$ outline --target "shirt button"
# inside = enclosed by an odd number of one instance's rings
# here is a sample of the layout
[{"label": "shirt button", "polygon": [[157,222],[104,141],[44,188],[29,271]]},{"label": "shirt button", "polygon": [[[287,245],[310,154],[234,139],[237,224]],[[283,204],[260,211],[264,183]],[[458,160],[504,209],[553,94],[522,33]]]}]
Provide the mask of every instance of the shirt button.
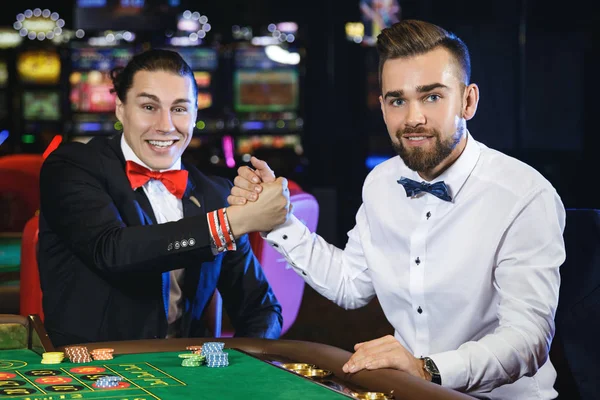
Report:
[{"label": "shirt button", "polygon": [[415,263],[418,265],[420,265],[421,262],[418,256],[415,260]]},{"label": "shirt button", "polygon": [[285,241],[286,239],[287,241],[288,237],[287,235],[283,235],[282,237]]},{"label": "shirt button", "polygon": [[427,219],[429,219],[431,216],[431,212],[428,211],[426,214]]},{"label": "shirt button", "polygon": [[302,273],[305,277],[307,275],[306,272],[302,271]]},{"label": "shirt button", "polygon": [[417,311],[420,315],[423,311],[421,307],[419,306],[417,310]]},{"label": "shirt button", "polygon": [[278,248],[279,247],[278,244],[274,243],[273,242],[273,247]]}]

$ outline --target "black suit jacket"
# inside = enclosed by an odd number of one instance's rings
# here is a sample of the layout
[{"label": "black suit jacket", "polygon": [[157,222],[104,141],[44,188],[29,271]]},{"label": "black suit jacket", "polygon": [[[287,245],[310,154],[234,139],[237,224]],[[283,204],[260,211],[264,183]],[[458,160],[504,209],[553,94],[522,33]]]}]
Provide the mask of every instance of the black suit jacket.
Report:
[{"label": "black suit jacket", "polygon": [[[192,166],[183,166],[190,172],[187,187],[183,200],[184,218],[176,222],[157,224],[150,204],[142,188],[132,190],[125,172],[125,162],[118,135],[111,138],[95,138],[87,144],[71,143],[62,145],[49,156],[41,170],[41,205],[39,243],[39,266],[46,328],[53,343],[58,346],[72,343],[160,338],[166,337],[167,325],[162,290],[162,273],[173,269],[186,268],[182,290],[185,307],[181,328],[183,336],[206,336],[201,317],[215,289],[219,288],[225,308],[233,323],[237,336],[276,338],[280,335],[282,319],[280,307],[250,246],[247,234],[237,239],[238,250],[214,256],[212,252],[206,213],[227,206],[226,199],[232,184],[226,179],[206,176]],[[172,246],[176,242],[191,240],[192,246]],[[194,195],[201,207],[189,199]]]}]

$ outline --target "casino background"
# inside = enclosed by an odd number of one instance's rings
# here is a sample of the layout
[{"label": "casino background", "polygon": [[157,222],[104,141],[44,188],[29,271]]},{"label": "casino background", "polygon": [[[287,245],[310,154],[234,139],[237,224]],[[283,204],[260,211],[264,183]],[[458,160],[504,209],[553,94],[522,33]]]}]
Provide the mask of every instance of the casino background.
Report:
[{"label": "casino background", "polygon": [[[365,16],[360,4],[377,5],[375,0],[226,0],[215,2],[176,0],[82,0],[58,2],[25,0],[3,4],[0,16],[0,169],[0,290],[0,312],[19,313],[17,302],[21,241],[24,224],[32,216],[31,205],[18,199],[37,197],[36,169],[45,150],[53,143],[115,133],[114,105],[107,73],[114,66],[124,65],[134,53],[154,46],[177,49],[191,65],[200,88],[197,128],[185,157],[204,171],[232,178],[252,154],[269,161],[273,170],[297,183],[320,203],[317,232],[330,242],[343,247],[361,201],[361,185],[372,166],[392,155],[377,101],[377,56],[371,42],[379,26]],[[591,1],[576,0],[552,6],[541,0],[478,1],[400,0],[396,17],[426,19],[457,33],[470,46],[474,82],[480,85],[481,101],[477,115],[468,125],[477,140],[533,165],[554,184],[567,208],[600,208],[599,191],[587,188],[597,169],[597,150],[600,144],[595,117],[598,87],[592,55],[598,44],[598,31],[592,29]],[[350,350],[356,342],[392,333],[376,301],[361,310],[343,311],[305,286],[298,317],[283,337],[326,343]],[[16,181],[28,182],[26,194],[17,194],[8,188]],[[3,166],[2,159],[19,157],[21,168]],[[33,165],[31,175],[25,171],[24,164]]]}]

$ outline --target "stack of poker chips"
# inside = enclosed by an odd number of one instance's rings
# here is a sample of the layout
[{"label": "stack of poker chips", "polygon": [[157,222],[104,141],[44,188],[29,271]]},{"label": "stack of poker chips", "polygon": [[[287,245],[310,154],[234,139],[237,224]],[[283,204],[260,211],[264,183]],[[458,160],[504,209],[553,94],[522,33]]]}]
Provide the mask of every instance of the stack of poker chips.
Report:
[{"label": "stack of poker chips", "polygon": [[88,351],[87,347],[81,346],[69,346],[64,349],[67,357],[69,358],[71,362],[76,363],[87,363],[92,361],[92,358]]},{"label": "stack of poker chips", "polygon": [[191,346],[187,346],[186,349],[192,351],[192,353],[197,354],[201,354],[202,349],[202,345],[189,345]]},{"label": "stack of poker chips", "polygon": [[94,385],[98,388],[112,388],[117,387],[119,386],[119,382],[122,381],[122,377],[118,376],[103,376],[101,377],[95,381]]},{"label": "stack of poker chips", "polygon": [[214,352],[212,353],[207,353],[205,357],[206,357],[206,365],[211,368],[226,367],[229,365],[228,358],[228,353],[224,352]]},{"label": "stack of poker chips", "polygon": [[228,358],[228,353],[223,352],[224,343],[220,342],[207,342],[203,344],[201,352],[203,356],[205,356],[206,365],[212,368],[221,367],[225,367],[229,365]]},{"label": "stack of poker chips", "polygon": [[113,355],[114,349],[110,348],[103,348],[99,349],[95,349],[90,352],[90,353],[94,360],[109,360],[113,359]]},{"label": "stack of poker chips", "polygon": [[205,359],[205,357],[199,354],[190,353],[186,353],[184,354],[179,354],[179,358],[183,359],[181,365],[185,367],[199,367]]},{"label": "stack of poker chips", "polygon": [[62,352],[45,352],[44,354],[43,352],[41,363],[44,364],[59,364],[63,361],[64,357],[64,353]]}]

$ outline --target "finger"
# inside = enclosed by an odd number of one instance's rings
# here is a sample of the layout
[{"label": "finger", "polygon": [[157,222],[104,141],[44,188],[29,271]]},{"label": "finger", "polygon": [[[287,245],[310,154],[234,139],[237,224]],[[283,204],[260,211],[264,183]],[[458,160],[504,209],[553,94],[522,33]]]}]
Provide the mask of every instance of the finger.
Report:
[{"label": "finger", "polygon": [[[240,175],[239,175],[234,178],[234,186],[246,191],[259,193],[262,191],[262,187],[258,184],[254,184],[244,177]],[[246,197],[248,196],[244,196],[242,197]]]},{"label": "finger", "polygon": [[275,181],[275,175],[274,171],[270,168],[266,162],[257,158],[253,156],[250,161],[253,167],[255,168],[257,173],[261,178],[265,182],[271,182]]},{"label": "finger", "polygon": [[234,186],[231,190],[230,195],[236,197],[251,201],[256,201],[258,198],[258,194],[255,192],[250,191]]},{"label": "finger", "polygon": [[231,205],[242,205],[246,203],[247,201],[245,198],[236,196],[229,195],[227,198],[228,203]]},{"label": "finger", "polygon": [[365,362],[365,358],[359,355],[358,357],[356,353],[354,353],[342,368],[342,370],[346,373],[355,373],[363,369],[364,369]]},{"label": "finger", "polygon": [[365,369],[370,370],[380,369],[385,368],[396,368],[396,366],[392,359],[388,357],[378,357],[372,359],[365,363]]},{"label": "finger", "polygon": [[238,168],[238,176],[240,176],[248,181],[248,182],[259,183],[262,181],[260,176],[258,172],[247,166],[243,166]]},{"label": "finger", "polygon": [[283,177],[280,177],[276,179],[276,182],[280,184],[284,193],[288,192],[288,183],[287,179]]}]

